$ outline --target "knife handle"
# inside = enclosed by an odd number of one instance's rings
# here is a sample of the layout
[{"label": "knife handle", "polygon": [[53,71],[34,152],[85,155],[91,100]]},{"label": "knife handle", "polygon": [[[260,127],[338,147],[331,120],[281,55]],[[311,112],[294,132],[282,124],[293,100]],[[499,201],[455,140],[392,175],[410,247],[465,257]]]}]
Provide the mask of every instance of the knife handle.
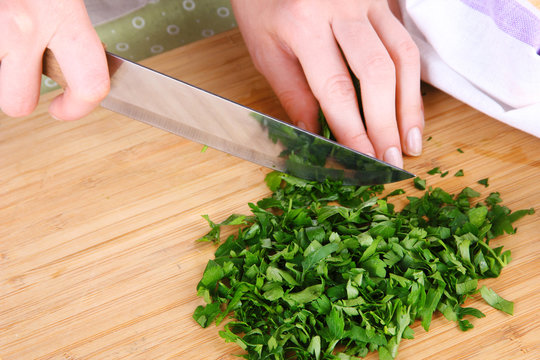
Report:
[{"label": "knife handle", "polygon": [[60,66],[53,53],[48,47],[43,54],[42,73],[50,78],[60,85],[62,88],[66,88],[67,83],[61,70]]},{"label": "knife handle", "polygon": [[[59,64],[52,51],[48,48],[46,48],[43,55],[42,68],[42,73],[50,78],[60,85],[64,90],[67,86],[67,81],[66,81]],[[117,68],[111,65],[111,61],[107,53],[107,61],[109,69],[109,74],[112,75]],[[103,48],[106,49],[105,43],[102,43]]]}]

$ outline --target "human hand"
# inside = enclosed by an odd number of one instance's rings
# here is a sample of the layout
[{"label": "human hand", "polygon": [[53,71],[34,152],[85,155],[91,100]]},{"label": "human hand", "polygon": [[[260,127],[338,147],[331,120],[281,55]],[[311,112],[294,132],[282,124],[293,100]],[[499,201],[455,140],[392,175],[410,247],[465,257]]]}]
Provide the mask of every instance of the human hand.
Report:
[{"label": "human hand", "polygon": [[100,40],[91,24],[82,0],[0,0],[0,87],[0,108],[9,116],[18,117],[30,114],[36,107],[39,97],[43,53],[46,48],[51,49],[59,63],[67,83],[64,93],[54,99],[48,110],[53,117],[64,120],[73,120],[84,116],[97,106],[109,91],[109,75],[104,50]]},{"label": "human hand", "polygon": [[[235,16],[256,68],[266,77],[294,124],[311,132],[318,132],[317,116],[319,107],[323,110],[331,130],[339,142],[358,151],[375,156],[399,167],[403,167],[402,151],[410,155],[420,155],[422,148],[423,108],[420,90],[420,62],[418,49],[405,29],[393,14],[386,0],[232,0]],[[360,81],[362,105],[367,129],[363,125],[353,85],[348,71],[347,64]]]}]

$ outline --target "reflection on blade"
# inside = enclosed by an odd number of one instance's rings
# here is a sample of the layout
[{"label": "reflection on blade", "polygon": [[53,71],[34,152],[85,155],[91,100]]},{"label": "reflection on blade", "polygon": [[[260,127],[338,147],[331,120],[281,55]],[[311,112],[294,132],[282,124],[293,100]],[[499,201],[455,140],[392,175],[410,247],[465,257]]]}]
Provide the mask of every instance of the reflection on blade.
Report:
[{"label": "reflection on blade", "polygon": [[186,138],[267,167],[309,180],[340,179],[346,184],[365,185],[388,183],[403,180],[414,175],[320,137],[193,86],[113,55],[107,53],[111,74],[111,91],[101,106]]},{"label": "reflection on blade", "polygon": [[279,156],[286,159],[286,172],[301,178],[313,180],[322,181],[328,178],[335,179],[341,179],[345,184],[364,185],[381,184],[395,182],[414,177],[414,175],[405,171],[325,139],[291,126],[285,126],[283,123],[256,113],[252,114],[268,129],[268,134],[273,141],[281,143],[285,148]]}]

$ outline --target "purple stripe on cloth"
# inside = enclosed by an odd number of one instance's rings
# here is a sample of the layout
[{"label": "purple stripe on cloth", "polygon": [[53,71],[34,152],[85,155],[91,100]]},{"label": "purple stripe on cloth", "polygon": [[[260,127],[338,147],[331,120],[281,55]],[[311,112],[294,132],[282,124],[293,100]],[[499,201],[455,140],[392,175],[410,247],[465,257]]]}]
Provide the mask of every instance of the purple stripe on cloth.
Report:
[{"label": "purple stripe on cloth", "polygon": [[523,6],[514,0],[460,0],[465,4],[474,9],[492,18],[497,27],[509,35],[533,47],[540,56],[540,18]]}]

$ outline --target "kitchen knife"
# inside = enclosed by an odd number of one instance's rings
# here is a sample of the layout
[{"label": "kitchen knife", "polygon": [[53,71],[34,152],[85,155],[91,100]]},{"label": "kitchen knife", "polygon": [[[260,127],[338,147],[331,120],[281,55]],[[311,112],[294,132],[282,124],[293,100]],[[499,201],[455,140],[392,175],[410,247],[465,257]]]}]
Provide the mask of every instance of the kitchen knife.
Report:
[{"label": "kitchen knife", "polygon": [[[266,167],[293,175],[302,179],[321,181],[325,179],[342,180],[344,184],[359,185],[368,185],[390,183],[414,177],[411,173],[317,135],[311,133],[194,86],[113,54],[106,52],[111,80],[110,92],[100,105],[105,108],[183,137]],[[66,84],[54,55],[48,48],[44,53],[43,72],[65,88]]]}]

